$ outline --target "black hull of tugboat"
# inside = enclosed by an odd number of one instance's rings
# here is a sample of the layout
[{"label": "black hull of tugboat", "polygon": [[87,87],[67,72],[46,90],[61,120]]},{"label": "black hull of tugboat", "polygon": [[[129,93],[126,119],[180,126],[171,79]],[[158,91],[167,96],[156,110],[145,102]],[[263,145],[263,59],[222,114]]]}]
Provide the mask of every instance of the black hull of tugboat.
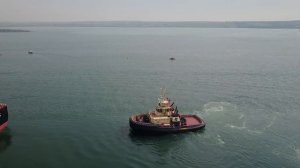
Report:
[{"label": "black hull of tugboat", "polygon": [[0,104],[0,132],[1,132],[7,127],[8,123],[8,113],[7,106],[4,104]]},{"label": "black hull of tugboat", "polygon": [[205,126],[205,125],[204,121],[197,116],[193,115],[195,118],[196,116],[198,120],[199,118],[200,123],[196,125],[177,126],[163,126],[155,124],[143,122],[135,121],[134,118],[136,116],[133,116],[129,118],[129,122],[131,129],[133,132],[142,133],[150,133],[159,134],[178,133],[193,131],[196,131],[204,128]]}]

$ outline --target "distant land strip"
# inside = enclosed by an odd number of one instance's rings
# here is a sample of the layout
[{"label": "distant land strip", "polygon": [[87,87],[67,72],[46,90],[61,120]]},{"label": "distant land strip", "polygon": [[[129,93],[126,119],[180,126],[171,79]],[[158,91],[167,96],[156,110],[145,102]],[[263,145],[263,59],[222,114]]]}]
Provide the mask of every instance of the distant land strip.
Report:
[{"label": "distant land strip", "polygon": [[1,29],[0,27],[0,33],[2,33],[9,32],[7,33],[12,32],[31,32],[27,30],[13,29]]},{"label": "distant land strip", "polygon": [[173,21],[168,22],[146,21],[85,21],[79,22],[81,21],[75,22],[14,22],[0,22],[0,27],[27,27],[34,26],[57,27],[175,27],[198,28],[259,28],[282,29],[300,29],[300,20],[293,20],[291,21],[224,21],[220,22],[204,21]]}]

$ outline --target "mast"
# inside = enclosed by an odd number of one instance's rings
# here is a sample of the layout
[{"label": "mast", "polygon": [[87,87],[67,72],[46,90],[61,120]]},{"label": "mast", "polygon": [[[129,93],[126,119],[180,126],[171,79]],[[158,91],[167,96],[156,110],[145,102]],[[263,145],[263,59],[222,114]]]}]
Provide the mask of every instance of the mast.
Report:
[{"label": "mast", "polygon": [[160,101],[165,99],[166,97],[166,88],[164,87],[160,89],[162,90],[161,91],[159,99]]}]

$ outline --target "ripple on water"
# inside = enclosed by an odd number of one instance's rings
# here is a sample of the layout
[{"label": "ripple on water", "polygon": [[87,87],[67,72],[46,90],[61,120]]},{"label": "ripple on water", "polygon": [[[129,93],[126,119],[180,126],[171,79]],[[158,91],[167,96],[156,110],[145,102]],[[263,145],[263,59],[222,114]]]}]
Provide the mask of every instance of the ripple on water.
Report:
[{"label": "ripple on water", "polygon": [[220,135],[217,135],[217,140],[219,145],[224,145],[225,143],[222,139]]},{"label": "ripple on water", "polygon": [[[296,163],[295,164],[299,163],[300,159],[300,148],[294,148],[296,147],[292,144],[286,144],[286,146],[276,147],[273,149],[272,150],[272,154],[278,157],[279,158],[286,160],[292,163]],[[292,165],[291,167],[293,167]]]},{"label": "ripple on water", "polygon": [[237,108],[236,107],[236,106],[228,102],[210,102],[204,105],[204,111],[205,113],[214,112],[223,112],[226,108],[226,110],[234,108],[233,109]]},{"label": "ripple on water", "polygon": [[298,159],[300,159],[300,148],[296,149],[295,148],[295,152]]},{"label": "ripple on water", "polygon": [[[210,122],[216,125],[220,124],[228,128],[234,129],[247,132],[253,134],[261,134],[266,130],[273,126],[279,115],[278,112],[269,113],[265,113],[259,109],[250,109],[243,107],[238,108],[238,106],[234,104],[227,102],[221,101],[223,102],[209,102],[203,106],[203,116]],[[195,114],[200,113],[200,111],[194,111]]]}]

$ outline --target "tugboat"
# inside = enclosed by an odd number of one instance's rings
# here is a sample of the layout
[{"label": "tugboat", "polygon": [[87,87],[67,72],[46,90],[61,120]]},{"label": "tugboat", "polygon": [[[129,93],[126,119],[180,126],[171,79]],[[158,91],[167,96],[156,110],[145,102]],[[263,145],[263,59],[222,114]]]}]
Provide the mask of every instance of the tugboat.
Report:
[{"label": "tugboat", "polygon": [[182,132],[193,131],[198,130],[205,127],[205,122],[201,118],[196,115],[186,114],[179,114],[177,107],[173,107],[174,103],[166,96],[165,92],[162,88],[162,93],[158,100],[158,104],[156,107],[155,111],[150,112],[145,114],[132,115],[129,119],[129,123],[131,128],[133,132],[150,133],[177,133]]},{"label": "tugboat", "polygon": [[8,116],[7,105],[5,104],[1,104],[0,102],[0,133],[7,127],[8,123]]}]

